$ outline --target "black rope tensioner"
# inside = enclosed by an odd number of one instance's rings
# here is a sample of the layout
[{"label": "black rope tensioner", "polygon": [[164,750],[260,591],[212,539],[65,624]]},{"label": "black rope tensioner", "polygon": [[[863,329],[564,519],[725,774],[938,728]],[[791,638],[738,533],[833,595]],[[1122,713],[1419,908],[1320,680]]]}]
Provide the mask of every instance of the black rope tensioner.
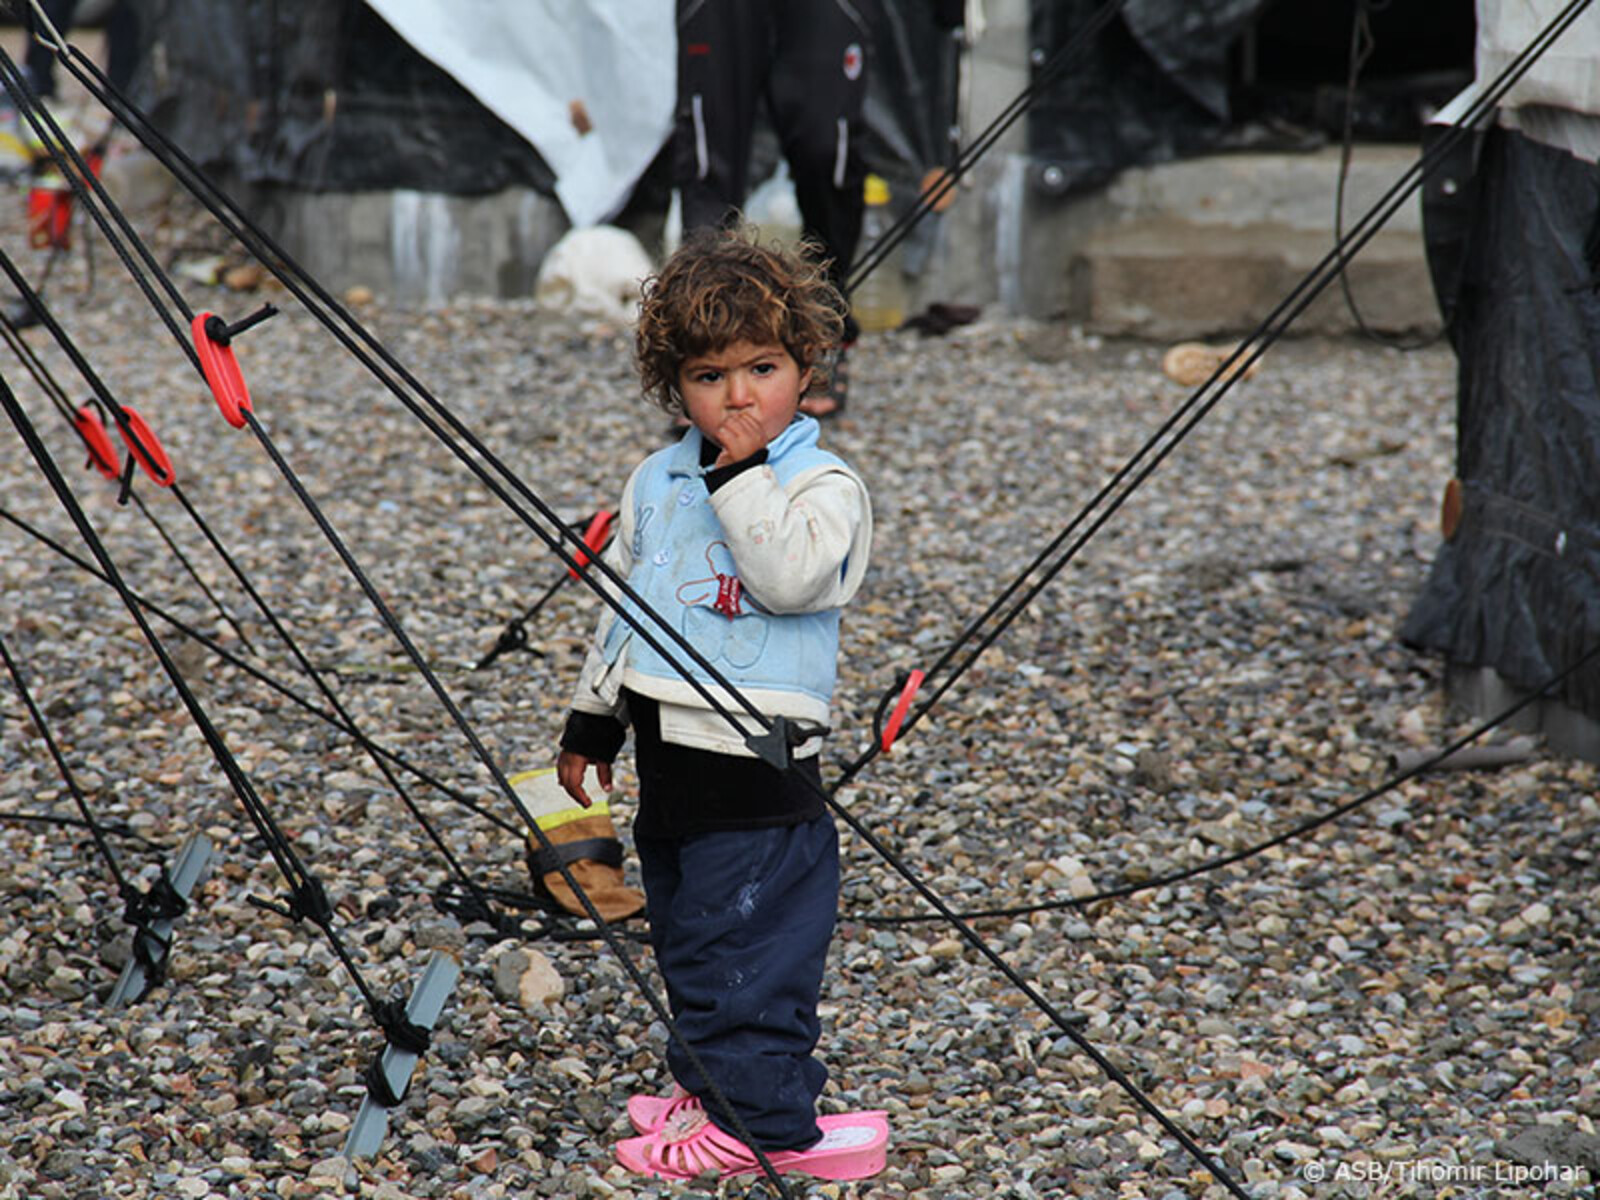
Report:
[{"label": "black rope tensioner", "polygon": [[[410,1020],[405,1005],[396,999],[377,1003],[373,1007],[374,1019],[384,1033],[387,1045],[422,1057],[431,1045],[431,1030]],[[396,1095],[384,1070],[383,1057],[381,1052],[372,1059],[365,1075],[364,1082],[369,1092],[378,1103],[388,1108],[397,1107],[405,1101],[410,1089],[410,1079],[403,1092]]]},{"label": "black rope tensioner", "polygon": [[145,986],[135,998],[136,1003],[165,980],[172,940],[156,932],[153,926],[156,921],[178,919],[187,911],[188,901],[173,885],[165,868],[146,890],[141,891],[128,884],[123,888],[124,921],[134,929],[131,951],[134,959],[145,970]]}]

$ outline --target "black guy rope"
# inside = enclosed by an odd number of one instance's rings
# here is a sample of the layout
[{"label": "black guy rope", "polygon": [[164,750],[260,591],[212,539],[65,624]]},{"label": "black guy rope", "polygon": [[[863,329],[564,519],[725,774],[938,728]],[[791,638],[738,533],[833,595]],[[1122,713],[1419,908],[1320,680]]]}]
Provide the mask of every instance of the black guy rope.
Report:
[{"label": "black guy rope", "polygon": [[[491,649],[478,660],[473,669],[481,671],[486,669],[504,654],[518,650],[529,649],[527,625],[564,586],[571,579],[577,578],[571,571],[562,571],[522,613],[508,621]],[[595,554],[601,554],[609,545],[609,535],[602,544],[595,547]],[[597,514],[591,521],[591,527],[605,518],[607,514]],[[587,531],[584,539],[588,541]]]},{"label": "black guy rope", "polygon": [[295,920],[310,920],[323,934],[371,1008],[379,1003],[332,924],[333,910],[320,883],[306,868],[266,807],[148,620],[39,435],[4,378],[0,376],[0,403],[34,460],[159,661],[193,721],[290,886],[290,900],[282,907],[252,896],[252,902]]},{"label": "black guy rope", "polygon": [[26,823],[52,825],[67,828],[81,828],[100,831],[111,836],[135,840],[150,846],[156,844],[136,833],[126,822],[95,822],[57,814],[14,812],[0,812],[0,822]]},{"label": "black guy rope", "polygon": [[[1357,88],[1361,72],[1377,46],[1371,26],[1372,0],[1357,0],[1352,23],[1341,134],[1339,174],[1335,190],[1334,233],[1336,241],[1342,237],[1346,188],[1353,156],[1355,115]],[[1344,304],[1363,336],[1379,344],[1406,351],[1418,350],[1431,345],[1448,332],[1448,323],[1434,333],[1420,338],[1390,337],[1371,327],[1357,304],[1348,274],[1348,263],[1341,263],[1338,277]]]},{"label": "black guy rope", "polygon": [[[929,678],[947,670],[971,641],[978,643],[906,718],[903,728],[908,730],[923,718],[1094,536],[1226,395],[1244,370],[1255,363],[1296,317],[1336,278],[1342,262],[1365,245],[1421,182],[1498,102],[1529,67],[1578,17],[1592,0],[1572,0],[1483,91],[1455,125],[1418,159],[1350,231],[1238,346],[1041,551],[960,634],[926,673]],[[876,742],[847,767],[835,788],[842,787],[883,750]],[[983,630],[1020,590],[1022,594],[985,634]],[[1042,578],[1022,590],[1034,574],[1043,570]],[[1088,521],[1074,541],[1072,537]]]},{"label": "black guy rope", "polygon": [[[159,618],[177,632],[201,645],[231,665],[246,672],[271,689],[354,740],[370,753],[377,754],[470,811],[499,826],[504,831],[520,837],[520,827],[479,805],[466,793],[411,762],[400,754],[363,734],[360,729],[346,723],[335,713],[320,707],[262,668],[235,654],[213,638],[188,624],[166,609],[135,591],[133,595],[142,608]],[[0,506],[0,519],[8,521],[85,572],[108,584],[108,578],[94,566],[22,518]]]},{"label": "black guy rope", "polygon": [[[130,499],[156,530],[158,535],[227,624],[232,628],[247,651],[256,654],[256,648],[243,628],[204,580],[193,563],[136,490],[130,490]],[[201,529],[210,530],[189,505],[185,491],[175,483],[172,492]]]},{"label": "black guy rope", "polygon": [[[1354,797],[1252,845],[1134,883],[1130,883],[1080,897],[1068,897],[1024,905],[959,912],[967,920],[1028,915],[1041,912],[1077,909],[1168,887],[1238,863],[1313,833],[1426,773],[1452,755],[1510,721],[1519,712],[1551,692],[1600,657],[1600,644],[1594,645],[1562,671],[1503,710],[1486,719],[1414,765]],[[926,923],[936,918],[923,914],[898,916],[858,914],[851,919],[886,926]]]},{"label": "black guy rope", "polygon": [[[1142,1104],[1152,1111],[1168,1130],[1182,1141],[1186,1143],[1186,1147],[1199,1156],[1201,1161],[1216,1175],[1226,1181],[1227,1177],[1217,1164],[1205,1157],[1203,1152],[1189,1140],[1185,1134],[1179,1129],[1154,1106],[1152,1102],[1140,1092],[1130,1079],[1123,1075],[1098,1052],[1089,1046],[1088,1052],[1097,1059],[1103,1069],[1107,1070],[1108,1076],[1118,1081],[1119,1085],[1135,1094]],[[595,581],[589,578],[588,573],[584,568],[587,564],[581,564],[573,560],[572,556],[566,553],[565,548],[559,544],[559,540],[551,536],[539,526],[535,526],[535,531],[559,554],[568,561],[568,565],[579,571],[582,576],[592,587],[596,586]],[[647,632],[641,628],[637,621],[633,620],[631,616],[606,593],[604,589],[596,587],[596,590],[600,591],[604,598],[621,612],[623,616],[629,618],[629,623],[648,641],[652,641]],[[253,414],[245,414],[246,421],[263,441],[263,445],[268,449],[269,454],[274,452],[268,440],[264,438],[264,434],[258,422],[254,419]],[[513,789],[510,789],[508,784],[501,781],[503,788],[524,817],[527,818],[528,814],[521,812],[522,806],[520,802],[516,797]],[[441,699],[448,699],[443,694],[443,689],[438,685],[436,680],[431,680],[431,672],[427,672],[424,665],[420,663],[420,658],[415,658],[412,660],[424,668],[425,675],[430,676],[430,686],[434,687],[437,693],[441,694]],[[474,444],[474,448],[483,456],[490,461],[494,461],[488,451],[486,447],[483,447],[467,434],[468,440]],[[1065,1028],[1074,1033],[1076,1032],[1071,1023],[1065,1017],[1058,1013],[1053,1013],[1054,1019]],[[530,500],[545,513],[548,519],[554,519],[553,515],[548,512],[537,497],[529,495]],[[493,488],[496,492],[504,497],[503,489],[499,488],[497,484],[483,476],[481,470],[479,472],[481,478]],[[636,982],[640,984],[648,998],[650,998],[654,1004],[659,1004],[659,1001],[654,999],[653,994],[648,991],[643,982],[642,978],[636,977]],[[613,944],[613,950],[619,953],[619,955],[632,972],[636,971],[630,959],[626,956],[620,954],[620,950]],[[609,576],[622,590],[626,591],[626,585],[624,581],[617,579],[614,572],[610,572]],[[447,421],[451,422],[453,426],[459,429],[460,425],[450,413],[446,410],[443,415]],[[972,930],[967,930],[967,936],[977,944],[982,945],[982,941]],[[419,411],[418,416],[424,420],[424,424],[437,432],[437,428],[432,421],[427,419]],[[598,919],[598,913],[590,912],[591,917],[596,919],[597,926],[603,930],[607,928],[603,922]],[[1003,962],[993,951],[984,946],[983,948],[991,958],[999,962]],[[674,657],[663,649],[657,645],[655,648],[671,661],[675,661]],[[870,845],[874,844],[881,854],[884,850],[881,843],[878,843],[868,835]],[[714,706],[726,720],[729,716],[719,703]],[[1046,1003],[1036,992],[1032,992],[1032,997],[1035,1003]],[[416,411],[415,407],[407,396],[401,395],[401,400]],[[599,565],[602,574],[608,573],[609,568],[602,560]],[[581,889],[575,889],[576,893],[585,901],[586,907],[588,907],[587,899]],[[353,320],[346,314],[342,314],[345,320],[350,323],[353,327],[359,328]],[[461,456],[477,471],[477,463],[463,455]],[[742,699],[734,689],[728,689],[730,695],[737,700]],[[208,181],[204,181],[203,176],[196,172],[197,178],[208,187],[210,186]],[[522,491],[526,492],[526,488],[517,481],[513,475],[512,479]],[[691,645],[688,649],[692,657],[699,658],[698,653],[694,651]],[[1025,984],[1021,977],[1012,972],[1012,978],[1017,981]],[[859,824],[852,821],[859,832],[867,833]],[[537,825],[529,819],[528,823],[537,833]],[[437,402],[428,396],[429,403],[438,408]],[[279,464],[280,470],[287,468],[287,464],[280,461]],[[475,735],[470,735],[470,729],[463,731],[469,733],[469,740],[475,741]],[[927,894],[932,895],[931,891],[927,889],[924,883],[921,887]],[[294,486],[294,481],[291,473],[285,477],[290,478],[291,486]],[[490,763],[491,768],[498,777],[499,771]],[[302,495],[301,499],[303,504],[310,498]],[[497,467],[504,472],[505,468],[496,462]],[[680,672],[684,674],[687,679],[688,672],[682,670],[680,665]],[[453,708],[453,704],[446,703],[447,710]],[[420,390],[420,385],[417,385],[407,377],[410,382]],[[902,871],[907,870],[903,864],[899,864]],[[75,50],[74,52],[75,58],[81,58]],[[91,71],[95,70],[92,64],[88,64]],[[738,722],[733,720],[734,727],[738,727]],[[646,610],[646,615],[655,616]],[[444,440],[442,434],[436,434]],[[191,185],[191,190],[195,190],[194,185]],[[676,632],[667,627],[669,632]],[[746,700],[745,707],[750,707]],[[850,820],[848,813],[845,819]],[[761,717],[763,723],[765,723],[765,718]],[[317,514],[313,513],[314,520]],[[659,622],[659,617],[654,618]],[[402,645],[407,644],[402,640]],[[1236,1190],[1238,1185],[1233,1185]],[[123,119],[127,124],[127,118]],[[311,286],[315,286],[313,280]],[[759,711],[755,715],[760,716]],[[1047,1012],[1052,1010],[1046,1008]],[[505,472],[509,476],[510,472]],[[330,531],[325,530],[325,534]],[[830,798],[829,803],[833,803]],[[1006,970],[1010,970],[1009,965]],[[1077,1036],[1081,1039],[1081,1034]],[[1237,1193],[1242,1196],[1242,1192]],[[290,282],[286,279],[286,283]],[[705,664],[709,668],[709,664]],[[325,319],[325,324],[328,323]],[[397,395],[400,394],[397,390]],[[713,670],[711,673],[715,674]]]}]

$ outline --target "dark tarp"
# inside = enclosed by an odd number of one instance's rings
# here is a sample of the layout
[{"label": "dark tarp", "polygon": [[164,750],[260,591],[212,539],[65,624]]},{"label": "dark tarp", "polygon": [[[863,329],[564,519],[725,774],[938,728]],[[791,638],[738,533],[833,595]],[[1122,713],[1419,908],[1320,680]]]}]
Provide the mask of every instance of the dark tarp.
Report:
[{"label": "dark tarp", "polygon": [[[1459,361],[1457,474],[1463,485],[1464,510],[1457,534],[1443,545],[1400,634],[1410,645],[1440,651],[1460,665],[1490,667],[1523,691],[1539,688],[1600,642],[1600,167],[1498,127],[1486,133],[1472,182],[1445,199],[1425,194],[1424,223],[1434,275]],[[1590,668],[1564,686],[1556,698],[1589,716],[1600,718],[1600,668]]]},{"label": "dark tarp", "polygon": [[[1239,54],[1240,87],[1234,100],[1240,116],[1286,121],[1339,139],[1347,117],[1356,140],[1415,144],[1424,134],[1424,122],[1473,82],[1476,20],[1473,0],[1431,0],[1426,4],[1379,4],[1369,0],[1298,0],[1269,5],[1253,28],[1250,45]],[[1356,48],[1358,75],[1353,97],[1349,89],[1353,34],[1359,26],[1363,33]]]},{"label": "dark tarp", "polygon": [[[320,192],[404,188],[455,194],[482,194],[521,184],[550,193],[554,177],[535,149],[440,68],[425,59],[361,0],[131,0],[139,8],[144,41],[134,95],[161,127],[206,168],[235,179]],[[953,115],[956,62],[949,28],[962,9],[959,0],[884,0],[872,23],[876,54],[867,111],[869,158],[874,168],[905,185],[919,184],[924,172],[947,158],[946,131]],[[653,168],[649,184],[660,197],[660,172]]]},{"label": "dark tarp", "polygon": [[960,0],[880,0],[880,7],[865,9],[871,19],[874,51],[865,112],[867,131],[866,155],[873,169],[891,181],[911,186],[907,194],[915,195],[928,168],[949,165],[955,151],[949,135],[957,120],[957,91],[959,84],[959,36],[963,6]]},{"label": "dark tarp", "polygon": [[[1236,41],[1272,0],[1127,0],[1118,14],[1094,37],[1088,51],[1071,57],[1062,77],[1047,85],[1029,113],[1027,147],[1050,191],[1068,194],[1103,184],[1125,166],[1169,161],[1214,150],[1231,127],[1229,56]],[[1032,0],[1029,32],[1035,78],[1103,5],[1103,0]]]},{"label": "dark tarp", "polygon": [[365,4],[352,0],[131,0],[139,7],[143,44],[134,97],[168,134],[206,169],[248,183],[285,185],[308,191],[354,191],[402,187],[458,194],[481,194],[520,184],[549,192],[554,178],[534,148],[442,70],[417,53]]},{"label": "dark tarp", "polygon": [[1224,151],[1304,152],[1342,136],[1347,113],[1354,137],[1415,143],[1425,117],[1472,81],[1473,0],[1437,0],[1427,5],[1363,5],[1364,29],[1356,87],[1350,91],[1351,40],[1358,9],[1354,0],[1127,0],[1084,53],[1067,61],[1059,77],[1048,65],[1104,5],[1104,0],[1031,0],[1030,29],[1034,80],[1043,93],[1029,113],[1027,146],[1035,162],[1034,179],[1049,194],[1070,194],[1104,184],[1123,168]]}]

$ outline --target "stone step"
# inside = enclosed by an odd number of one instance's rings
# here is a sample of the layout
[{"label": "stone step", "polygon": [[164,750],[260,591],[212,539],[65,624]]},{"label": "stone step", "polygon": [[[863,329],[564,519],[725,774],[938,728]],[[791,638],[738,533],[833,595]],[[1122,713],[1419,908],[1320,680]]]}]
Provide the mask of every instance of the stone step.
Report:
[{"label": "stone step", "polygon": [[[1249,332],[1273,312],[1334,249],[1331,233],[1297,228],[1272,220],[1240,225],[1198,222],[1174,217],[1156,217],[1108,227],[1090,238],[1068,264],[1068,309],[1093,332],[1164,339],[1200,338]],[[1345,274],[1355,309],[1368,328],[1388,334],[1426,335],[1438,330],[1440,323],[1419,232],[1381,230],[1346,265]],[[1343,335],[1361,328],[1335,277],[1291,324],[1290,334]]]},{"label": "stone step", "polygon": [[[1419,147],[1394,144],[1362,144],[1354,146],[1346,169],[1341,148],[1330,146],[1308,153],[1237,153],[1203,156],[1155,166],[1129,169],[1119,174],[1104,193],[1110,206],[1126,221],[1170,215],[1205,225],[1244,227],[1274,223],[1332,237],[1340,179],[1344,175],[1343,225],[1347,230],[1389,193],[1420,159]],[[1400,204],[1384,227],[1388,231],[1420,231],[1421,211],[1414,194]]]},{"label": "stone step", "polygon": [[[1257,326],[1334,247],[1338,190],[1344,189],[1340,224],[1348,233],[1403,181],[1420,158],[1417,148],[1400,145],[1360,145],[1346,164],[1337,146],[1310,153],[1217,155],[1122,171],[1105,189],[1064,198],[1027,194],[1016,207],[1018,236],[1009,257],[1015,279],[1008,289],[1005,254],[998,264],[1000,296],[1016,311],[1063,316],[1101,333],[1167,339],[1246,333]],[[1427,335],[1440,327],[1422,239],[1420,205],[1414,191],[1401,199],[1392,214],[1351,262],[1347,273],[1362,323],[1385,334]],[[1294,333],[1347,334],[1362,328],[1335,282],[1290,328]]]}]

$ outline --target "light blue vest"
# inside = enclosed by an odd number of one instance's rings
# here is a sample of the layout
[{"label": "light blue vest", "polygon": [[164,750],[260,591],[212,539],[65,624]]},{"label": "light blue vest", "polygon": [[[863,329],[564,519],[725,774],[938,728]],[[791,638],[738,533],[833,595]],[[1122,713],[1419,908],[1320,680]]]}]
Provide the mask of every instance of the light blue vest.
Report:
[{"label": "light blue vest", "polygon": [[[737,570],[703,478],[712,469],[699,464],[704,437],[693,427],[679,443],[654,453],[640,466],[634,484],[633,566],[627,582],[642,599],[685,637],[733,686],[802,693],[827,706],[835,686],[840,615],[837,608],[816,613],[773,614],[764,610],[737,584]],[[819,425],[804,415],[793,422],[768,446],[768,463],[783,486],[807,469],[833,466],[845,469],[841,459],[817,447]],[[608,632],[602,651],[609,664],[624,654],[629,671],[678,682],[684,673],[649,645],[619,616]],[[682,667],[708,686],[714,682],[653,620],[640,616],[633,600],[624,600],[625,607]]]}]

